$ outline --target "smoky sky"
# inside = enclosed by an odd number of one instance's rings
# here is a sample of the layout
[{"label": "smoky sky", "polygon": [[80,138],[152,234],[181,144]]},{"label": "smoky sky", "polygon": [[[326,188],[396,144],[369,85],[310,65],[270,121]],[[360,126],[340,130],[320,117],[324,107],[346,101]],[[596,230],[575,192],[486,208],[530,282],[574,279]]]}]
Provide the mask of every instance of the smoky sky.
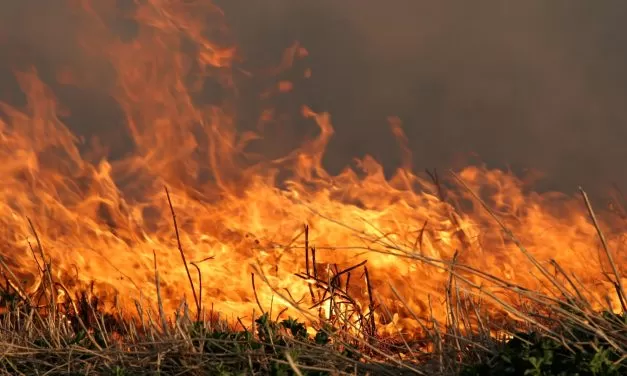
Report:
[{"label": "smoky sky", "polygon": [[331,112],[337,134],[331,145],[330,163],[342,165],[356,155],[373,154],[387,166],[393,166],[399,162],[398,148],[386,124],[386,116],[399,116],[410,141],[416,169],[435,167],[445,168],[468,162],[470,155],[479,154],[475,159],[497,167],[509,166],[516,171],[532,167],[546,173],[545,187],[572,192],[579,184],[596,189],[611,183],[626,184],[624,162],[627,158],[627,22],[627,3],[619,1],[520,1],[320,0],[313,2],[282,0],[256,1],[226,0],[221,3],[244,51],[250,58],[274,55],[280,46],[299,39],[310,52],[309,60],[313,70],[312,81],[301,95],[317,109]]},{"label": "smoky sky", "polygon": [[[311,53],[301,64],[312,69],[312,79],[298,82],[293,93],[273,99],[286,112],[297,112],[301,104],[308,104],[316,111],[330,111],[336,131],[325,162],[335,172],[365,154],[374,155],[391,172],[402,156],[386,120],[390,116],[399,116],[408,137],[415,169],[459,167],[465,163],[484,162],[491,167],[510,167],[514,170],[538,169],[547,174],[540,188],[573,192],[579,184],[597,192],[613,182],[627,189],[624,163],[627,159],[627,22],[627,4],[623,1],[506,1],[332,0],[300,1],[288,0],[222,0],[216,2],[224,9],[230,28],[244,58],[245,69],[278,62],[284,49],[297,40]],[[75,31],[61,1],[0,0],[0,54],[12,57],[0,65],[0,95],[13,99],[14,86],[7,61],[19,61],[15,56],[32,56],[45,72],[46,64],[56,64],[61,60],[81,60],[80,50],[65,41],[65,35]],[[75,108],[74,127],[106,128],[111,125],[101,113],[117,111],[106,94],[96,91],[66,96],[67,107]],[[296,144],[315,130],[315,125],[295,118],[276,135],[276,145]],[[260,110],[253,84],[240,104],[240,121],[252,123]]]}]

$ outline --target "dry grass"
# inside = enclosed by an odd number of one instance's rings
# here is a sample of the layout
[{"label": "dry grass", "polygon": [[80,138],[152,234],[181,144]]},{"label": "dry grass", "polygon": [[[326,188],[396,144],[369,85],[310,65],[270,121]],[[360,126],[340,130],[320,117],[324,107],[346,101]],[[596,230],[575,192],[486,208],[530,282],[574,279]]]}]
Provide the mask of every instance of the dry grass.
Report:
[{"label": "dry grass", "polygon": [[[277,320],[263,312],[251,327],[213,319],[203,320],[199,313],[203,302],[195,296],[193,313],[185,304],[169,318],[160,303],[155,309],[138,305],[134,319],[119,313],[103,313],[98,300],[87,292],[58,301],[57,292],[65,289],[63,282],[53,280],[52,264],[39,265],[43,283],[35,296],[26,294],[7,264],[0,258],[0,270],[4,278],[0,299],[3,312],[0,316],[0,373],[14,375],[59,374],[102,375],[266,374],[281,375],[369,374],[480,375],[490,367],[508,374],[507,358],[520,353],[520,368],[532,363],[531,375],[547,374],[547,362],[557,362],[557,357],[579,359],[577,354],[590,353],[589,357],[574,365],[581,374],[618,374],[627,368],[627,316],[594,312],[581,292],[584,287],[564,273],[559,279],[534,258],[480,198],[475,196],[510,238],[558,293],[558,297],[531,291],[458,263],[456,257],[448,261],[427,258],[382,238],[373,240],[368,251],[392,254],[446,270],[449,274],[446,290],[447,319],[440,323],[433,317],[419,317],[405,304],[407,310],[421,328],[420,335],[408,336],[399,330],[396,336],[384,338],[377,334],[377,325],[371,312],[389,313],[370,284],[366,262],[342,270],[334,269],[324,276],[316,270],[316,249],[309,246],[307,227],[305,231],[306,272],[298,275],[310,282],[312,298],[320,305],[325,304],[333,311],[332,319],[324,320],[303,308],[285,291],[273,291],[308,319],[318,332],[315,337],[308,336],[304,325],[294,320]],[[365,308],[347,293],[351,272],[364,271],[369,300]],[[614,264],[590,204],[582,191],[589,213],[613,267],[615,292],[625,307],[625,297],[618,266]],[[519,298],[520,304],[513,306],[471,280],[470,274]],[[31,251],[46,260],[44,249],[33,226],[36,242]],[[252,276],[252,283],[268,283],[259,267]],[[588,365],[600,367],[596,373],[583,372]],[[405,298],[390,284],[397,299],[404,304]],[[155,284],[160,295],[158,271],[155,267]],[[515,369],[510,374],[522,374],[527,370]],[[535,353],[537,349],[544,351],[545,359]],[[172,209],[175,230],[178,237],[175,214]],[[179,241],[179,250],[184,261],[185,255]],[[562,271],[558,263],[553,263],[555,270]]]}]

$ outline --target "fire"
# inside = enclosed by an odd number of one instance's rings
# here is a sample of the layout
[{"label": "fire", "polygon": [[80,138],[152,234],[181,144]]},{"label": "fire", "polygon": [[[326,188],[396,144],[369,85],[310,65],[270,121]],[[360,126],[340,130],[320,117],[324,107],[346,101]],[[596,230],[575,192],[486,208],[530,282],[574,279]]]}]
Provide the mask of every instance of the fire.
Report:
[{"label": "fire", "polygon": [[[366,312],[372,299],[385,307],[395,319],[381,322],[407,329],[419,328],[414,316],[445,319],[444,299],[452,261],[467,268],[458,272],[477,284],[487,284],[467,271],[470,267],[533,290],[551,290],[530,261],[471,194],[462,188],[451,190],[413,173],[400,119],[390,118],[390,127],[399,140],[405,163],[390,180],[385,177],[382,166],[370,157],[357,160],[356,166],[334,176],[325,170],[321,161],[333,130],[329,115],[303,107],[302,114],[318,126],[320,134],[286,156],[269,161],[251,152],[249,147],[262,138],[261,132],[238,132],[235,105],[239,91],[237,76],[250,75],[237,67],[241,55],[230,45],[220,10],[207,1],[189,2],[150,0],[137,3],[123,14],[107,2],[82,0],[69,3],[80,22],[76,37],[86,56],[98,69],[87,71],[82,67],[58,67],[57,84],[87,89],[102,81],[123,115],[120,120],[132,144],[132,153],[113,158],[105,148],[78,138],[65,123],[71,117],[35,68],[23,67],[14,72],[27,101],[23,106],[3,102],[0,109],[0,194],[3,258],[32,291],[39,283],[38,263],[51,262],[53,277],[76,291],[95,281],[95,292],[112,303],[115,295],[126,312],[133,312],[135,300],[154,306],[156,299],[155,268],[158,272],[165,310],[173,313],[184,299],[193,303],[188,275],[178,250],[180,241],[193,280],[205,306],[230,317],[250,318],[257,305],[255,295],[265,310],[274,304],[276,313],[290,304],[276,295],[279,290],[312,305],[308,283],[295,274],[306,270],[304,224],[309,224],[309,244],[315,246],[317,267],[323,276],[325,268],[345,269],[366,260],[373,298],[363,282],[363,268],[354,269],[350,293]],[[551,259],[586,286],[584,293],[601,306],[607,296],[615,296],[614,287],[605,274],[612,272],[581,198],[552,193],[532,193],[524,182],[508,172],[470,166],[459,173],[460,178],[486,201],[527,249],[547,270],[553,270]],[[621,223],[616,218],[606,215],[603,223],[615,264],[626,274],[622,231],[608,231]],[[297,44],[289,48],[279,70],[289,69],[292,61],[309,55]],[[116,19],[137,25],[132,37],[122,38],[113,28]],[[286,95],[297,83],[280,80],[263,96]],[[258,265],[275,292],[258,279],[254,292],[252,286],[253,265]],[[209,103],[200,101],[211,82],[222,92]],[[260,123],[271,121],[275,115],[270,107],[260,114]],[[38,253],[37,235],[47,260]],[[514,304],[516,296],[500,297]],[[619,308],[618,300],[611,297],[614,310]],[[402,304],[392,289],[402,294]]]}]

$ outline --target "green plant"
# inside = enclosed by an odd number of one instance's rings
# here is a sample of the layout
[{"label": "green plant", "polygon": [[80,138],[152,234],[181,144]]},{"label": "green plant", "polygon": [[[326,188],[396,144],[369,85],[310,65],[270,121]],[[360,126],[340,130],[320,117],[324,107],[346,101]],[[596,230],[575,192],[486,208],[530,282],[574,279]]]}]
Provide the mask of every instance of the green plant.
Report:
[{"label": "green plant", "polygon": [[514,338],[508,341],[498,353],[484,362],[466,367],[461,373],[462,376],[497,375],[528,376],[564,376],[568,375],[589,376],[619,376],[627,373],[627,364],[607,343],[599,338],[580,330],[579,337],[569,340],[570,346],[540,333],[517,333]]}]

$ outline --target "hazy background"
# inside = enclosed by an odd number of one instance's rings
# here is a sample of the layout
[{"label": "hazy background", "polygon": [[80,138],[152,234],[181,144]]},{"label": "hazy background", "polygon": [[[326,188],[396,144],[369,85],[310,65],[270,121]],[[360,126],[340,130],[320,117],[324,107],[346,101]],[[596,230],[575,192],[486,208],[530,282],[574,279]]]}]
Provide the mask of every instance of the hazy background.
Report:
[{"label": "hazy background", "polygon": [[414,156],[415,168],[456,165],[464,157],[476,151],[483,161],[495,166],[508,164],[517,169],[525,167],[540,168],[550,175],[547,186],[573,192],[578,184],[597,187],[616,181],[626,186],[625,163],[627,159],[627,24],[627,1],[517,1],[319,0],[311,2],[284,0],[222,0],[222,5],[243,48],[253,58],[277,53],[279,47],[299,39],[309,51],[314,80],[303,94],[316,108],[331,111],[338,134],[331,145],[333,162],[346,162],[353,156],[371,152],[389,166],[398,162],[397,148],[384,119],[389,115],[397,115],[403,120]]},{"label": "hazy background", "polygon": [[[349,163],[353,157],[371,154],[391,169],[401,161],[397,146],[385,119],[392,114],[401,117],[414,154],[415,169],[457,167],[475,153],[490,166],[511,166],[517,170],[529,167],[543,170],[549,176],[542,187],[572,192],[580,184],[597,191],[615,181],[626,189],[627,128],[627,2],[618,0],[508,1],[336,0],[219,0],[249,66],[278,62],[283,50],[297,40],[311,53],[302,63],[313,70],[313,79],[296,87],[295,93],[275,99],[286,111],[308,103],[314,110],[331,112],[336,131],[326,162],[333,171]],[[15,98],[15,85],[8,69],[12,63],[34,58],[44,67],[64,59],[80,59],[75,47],[63,42],[72,30],[71,19],[56,0],[0,0],[0,86],[1,98]],[[74,114],[71,126],[80,131],[81,127],[105,134],[113,122],[101,114],[116,112],[115,105],[102,92],[60,93]],[[276,143],[297,142],[315,130],[310,123],[296,121]],[[257,114],[257,108],[242,103],[242,121],[253,121]],[[117,132],[116,144],[126,145]]]}]

